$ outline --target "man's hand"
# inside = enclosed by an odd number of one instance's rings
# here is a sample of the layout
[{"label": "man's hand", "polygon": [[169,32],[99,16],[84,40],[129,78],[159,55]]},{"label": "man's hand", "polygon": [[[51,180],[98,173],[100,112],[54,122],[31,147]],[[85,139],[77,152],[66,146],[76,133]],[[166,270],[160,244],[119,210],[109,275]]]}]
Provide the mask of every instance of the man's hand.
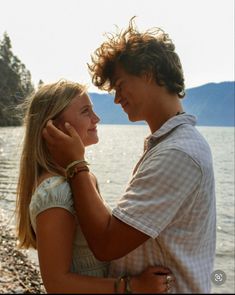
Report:
[{"label": "man's hand", "polygon": [[65,128],[68,134],[63,132],[54,126],[52,120],[48,120],[46,127],[43,130],[42,134],[47,143],[47,146],[52,156],[56,163],[65,168],[73,161],[80,160],[84,159],[85,148],[78,134],[74,128],[69,123],[65,123]]}]

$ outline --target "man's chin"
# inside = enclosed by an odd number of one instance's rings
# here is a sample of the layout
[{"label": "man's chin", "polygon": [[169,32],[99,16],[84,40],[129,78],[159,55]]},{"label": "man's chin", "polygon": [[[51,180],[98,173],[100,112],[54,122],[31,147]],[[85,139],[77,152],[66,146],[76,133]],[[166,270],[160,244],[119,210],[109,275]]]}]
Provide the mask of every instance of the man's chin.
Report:
[{"label": "man's chin", "polygon": [[128,117],[129,121],[134,122],[140,121],[139,120],[139,119],[134,117],[129,114],[128,113]]}]

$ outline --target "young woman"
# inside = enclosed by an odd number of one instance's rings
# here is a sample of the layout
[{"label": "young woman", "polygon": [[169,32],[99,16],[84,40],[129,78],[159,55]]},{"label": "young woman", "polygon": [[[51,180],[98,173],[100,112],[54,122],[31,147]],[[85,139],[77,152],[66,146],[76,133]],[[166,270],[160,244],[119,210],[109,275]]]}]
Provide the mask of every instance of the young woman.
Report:
[{"label": "young woman", "polygon": [[[37,249],[42,280],[48,293],[126,293],[131,291],[137,293],[162,293],[167,292],[169,285],[170,271],[162,267],[150,267],[138,276],[119,278],[112,278],[108,277],[109,262],[98,261],[90,250],[79,225],[73,203],[70,187],[67,181],[68,171],[57,165],[52,158],[42,137],[42,131],[48,120],[53,120],[54,124],[64,132],[64,123],[68,122],[75,127],[85,147],[98,142],[97,127],[99,120],[98,116],[94,113],[91,102],[84,86],[77,83],[62,80],[56,83],[41,86],[37,92],[25,102],[27,106],[25,118],[25,135],[20,165],[20,169],[17,193],[17,218],[19,246],[23,248],[33,248]],[[78,173],[87,167],[87,163],[83,161]],[[92,174],[92,179],[96,185],[96,178]],[[75,166],[79,168],[79,163]]]}]

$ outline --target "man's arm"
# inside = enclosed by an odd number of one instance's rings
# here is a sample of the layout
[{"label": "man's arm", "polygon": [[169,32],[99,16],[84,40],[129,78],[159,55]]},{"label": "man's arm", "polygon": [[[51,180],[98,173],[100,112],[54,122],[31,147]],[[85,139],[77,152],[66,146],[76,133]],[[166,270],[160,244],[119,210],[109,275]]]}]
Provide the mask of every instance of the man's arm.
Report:
[{"label": "man's arm", "polygon": [[[112,215],[106,207],[101,199],[92,179],[88,172],[79,172],[70,182],[74,198],[75,206],[80,224],[89,245],[96,257],[101,260],[112,260],[123,256],[136,248],[148,239],[149,236],[121,221]],[[65,167],[74,160],[83,159],[84,157],[84,147],[79,136],[75,130],[71,125],[66,127],[69,135],[64,134],[63,132],[59,130],[50,122],[44,130],[43,135],[47,142],[48,147],[54,158],[61,166]]]},{"label": "man's arm", "polygon": [[106,207],[101,199],[93,182],[88,172],[79,172],[70,182],[70,184],[74,195],[75,207],[78,217],[81,226],[90,247],[98,259],[103,260],[112,260],[123,256],[136,248],[148,239],[150,237],[143,233],[114,217]]}]

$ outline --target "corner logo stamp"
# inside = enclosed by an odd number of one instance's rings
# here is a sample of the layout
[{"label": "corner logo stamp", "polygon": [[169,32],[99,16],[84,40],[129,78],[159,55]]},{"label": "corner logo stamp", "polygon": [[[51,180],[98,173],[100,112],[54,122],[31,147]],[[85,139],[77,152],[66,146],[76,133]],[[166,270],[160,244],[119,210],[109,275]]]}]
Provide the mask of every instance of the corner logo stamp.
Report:
[{"label": "corner logo stamp", "polygon": [[224,284],[226,280],[226,275],[224,271],[218,269],[218,270],[213,271],[211,275],[211,280],[215,285],[219,286]]}]

